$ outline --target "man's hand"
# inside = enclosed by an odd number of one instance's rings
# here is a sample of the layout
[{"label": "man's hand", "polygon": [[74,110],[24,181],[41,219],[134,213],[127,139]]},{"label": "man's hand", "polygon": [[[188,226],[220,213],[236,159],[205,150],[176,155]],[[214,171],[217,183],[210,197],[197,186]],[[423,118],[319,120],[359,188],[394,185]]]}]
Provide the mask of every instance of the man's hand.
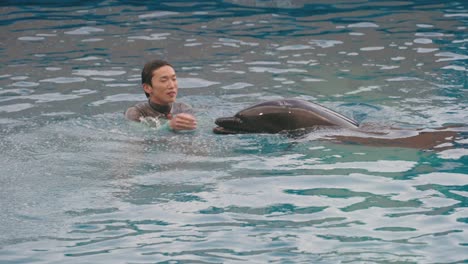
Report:
[{"label": "man's hand", "polygon": [[171,129],[175,131],[184,130],[193,130],[197,128],[197,123],[195,117],[189,114],[183,113],[182,113],[175,116],[169,121],[169,125]]}]

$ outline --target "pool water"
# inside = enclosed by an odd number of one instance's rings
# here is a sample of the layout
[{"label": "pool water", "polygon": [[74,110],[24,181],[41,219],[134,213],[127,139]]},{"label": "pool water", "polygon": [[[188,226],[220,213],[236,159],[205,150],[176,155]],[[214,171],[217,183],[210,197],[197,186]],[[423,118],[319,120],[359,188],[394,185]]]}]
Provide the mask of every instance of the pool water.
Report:
[{"label": "pool water", "polygon": [[[467,112],[468,7],[464,1],[306,1],[241,0],[221,1],[13,1],[0,2],[0,169],[0,263],[404,263],[464,263],[468,261],[468,140],[466,130],[447,148],[427,150],[337,143],[313,134],[302,138],[290,138],[280,135],[253,134],[220,136],[211,132],[216,117],[229,116],[249,105],[270,99],[297,98],[319,103],[352,118],[385,131],[390,127],[409,129],[431,129],[454,124],[466,126]],[[140,86],[140,73],[144,62],[154,58],[167,59],[176,67],[179,83],[179,100],[196,108],[199,127],[194,133],[172,133],[123,120],[124,109],[146,99]]]}]

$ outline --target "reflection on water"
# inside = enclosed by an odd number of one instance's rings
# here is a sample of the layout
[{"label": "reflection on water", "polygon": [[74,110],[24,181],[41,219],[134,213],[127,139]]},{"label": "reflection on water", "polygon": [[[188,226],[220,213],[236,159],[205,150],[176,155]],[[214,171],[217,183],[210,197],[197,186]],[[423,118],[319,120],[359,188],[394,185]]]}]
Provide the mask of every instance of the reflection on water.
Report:
[{"label": "reflection on water", "polygon": [[[195,263],[235,263],[239,262],[322,263],[349,262],[447,263],[466,262],[467,200],[468,194],[466,132],[461,133],[452,146],[442,146],[436,151],[343,144],[320,140],[319,133],[296,139],[277,135],[239,135],[219,136],[211,133],[214,118],[230,115],[257,101],[292,97],[318,102],[370,126],[374,131],[386,131],[388,127],[433,128],[451,124],[466,124],[467,52],[467,7],[463,2],[341,1],[322,3],[315,1],[154,1],[148,4],[137,1],[70,1],[66,3],[44,0],[37,4],[25,1],[2,1],[0,25],[4,33],[0,45],[0,158],[0,262],[13,263]],[[170,134],[123,120],[123,109],[146,98],[139,87],[141,66],[154,57],[169,59],[177,68],[180,86],[180,99],[198,110],[199,130],[193,133]]]}]

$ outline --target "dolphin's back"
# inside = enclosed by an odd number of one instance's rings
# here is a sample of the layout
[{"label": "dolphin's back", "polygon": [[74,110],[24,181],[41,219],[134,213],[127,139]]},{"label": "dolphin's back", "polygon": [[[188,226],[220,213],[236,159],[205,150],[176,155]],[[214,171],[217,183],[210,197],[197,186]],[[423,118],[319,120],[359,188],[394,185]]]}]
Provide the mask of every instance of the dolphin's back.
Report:
[{"label": "dolphin's back", "polygon": [[357,122],[332,110],[318,104],[313,103],[301,100],[291,99],[285,99],[283,100],[279,100],[263,102],[247,108],[237,113],[236,117],[247,119],[271,119],[272,122],[276,123],[281,122],[284,128],[283,130],[288,130],[318,126],[338,126],[356,130],[359,126]]}]

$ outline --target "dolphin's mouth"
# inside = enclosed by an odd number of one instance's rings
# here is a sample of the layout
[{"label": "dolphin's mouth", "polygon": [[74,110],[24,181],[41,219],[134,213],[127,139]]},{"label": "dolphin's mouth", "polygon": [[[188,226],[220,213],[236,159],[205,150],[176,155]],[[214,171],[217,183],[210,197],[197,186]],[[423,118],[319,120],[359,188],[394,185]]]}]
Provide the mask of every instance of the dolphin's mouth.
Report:
[{"label": "dolphin's mouth", "polygon": [[232,134],[247,133],[252,132],[245,128],[246,127],[244,123],[240,118],[236,117],[222,117],[215,120],[215,125],[219,125],[212,130],[216,134]]},{"label": "dolphin's mouth", "polygon": [[227,129],[223,127],[218,126],[214,128],[213,127],[213,132],[216,134],[225,134],[223,135],[232,134],[238,134],[243,132],[239,131],[236,131]]}]

